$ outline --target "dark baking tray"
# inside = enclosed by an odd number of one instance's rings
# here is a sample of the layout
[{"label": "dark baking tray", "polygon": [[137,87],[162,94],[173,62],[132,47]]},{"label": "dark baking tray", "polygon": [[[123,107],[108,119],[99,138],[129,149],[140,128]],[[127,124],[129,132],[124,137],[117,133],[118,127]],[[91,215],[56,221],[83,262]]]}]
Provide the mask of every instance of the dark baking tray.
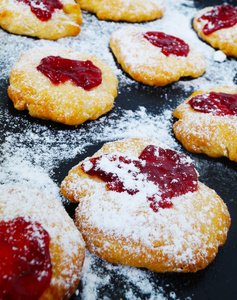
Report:
[{"label": "dark baking tray", "polygon": [[[206,269],[193,274],[157,274],[141,268],[142,271],[153,285],[162,290],[162,299],[236,299],[237,269],[236,241],[237,231],[237,211],[236,206],[237,184],[237,164],[225,158],[217,159],[198,154],[189,153],[176,141],[182,152],[188,155],[195,161],[195,165],[200,175],[200,180],[219,194],[228,206],[232,221],[226,244],[220,248],[216,258]],[[168,108],[173,110],[184,99],[189,96],[192,91],[185,91],[180,85],[172,84],[165,87],[151,87],[136,83],[131,83],[128,90],[127,85],[119,87],[119,93],[115,103],[115,108],[104,117],[104,123],[108,119],[119,118],[122,111],[129,109],[133,112],[141,106],[145,107],[148,113],[155,114],[161,114]],[[27,112],[22,112],[16,111],[7,95],[8,79],[4,78],[0,78],[0,91],[2,119],[4,123],[1,125],[8,134],[15,131],[23,133],[29,123],[33,123],[42,125],[57,136],[57,131],[72,130],[77,134],[86,130],[91,130],[91,122],[87,122],[77,127],[70,128],[63,125],[31,118]],[[94,257],[94,271],[96,275],[102,278],[109,275],[110,279],[106,284],[102,284],[96,288],[96,299],[129,299],[126,293],[128,289],[132,290],[132,299],[157,299],[152,297],[152,293],[144,293],[130,282],[127,281],[127,277],[123,276],[122,272],[117,272],[116,266],[108,268],[108,263]],[[103,143],[109,141],[106,139],[97,141],[87,147],[85,152],[76,154],[74,158],[63,161],[59,161],[58,165],[55,165],[51,173],[52,179],[60,186],[61,181],[65,178],[70,168],[86,157],[91,155],[101,147]],[[199,1],[184,1],[184,5],[194,5],[198,9],[208,6],[222,3],[226,1]],[[73,300],[78,300],[82,298],[82,293],[85,299],[94,299],[90,294],[90,288],[85,296],[83,289],[86,287],[80,283],[78,289],[77,294],[72,297]],[[18,126],[12,126],[4,121],[4,111],[7,111],[8,115],[12,116],[12,122],[14,122],[14,117],[18,117]],[[72,204],[64,204],[71,217],[73,217],[76,205]],[[169,132],[171,137],[175,140],[172,130],[172,124],[176,121],[171,118]],[[0,131],[0,142],[3,143],[6,135]],[[227,58],[235,64],[237,69],[237,63],[235,58]],[[237,1],[227,1],[229,3],[233,5],[237,5]],[[236,77],[233,73],[233,82],[236,83]],[[183,82],[190,79],[182,79]],[[172,101],[167,101],[167,99],[172,99]]]}]

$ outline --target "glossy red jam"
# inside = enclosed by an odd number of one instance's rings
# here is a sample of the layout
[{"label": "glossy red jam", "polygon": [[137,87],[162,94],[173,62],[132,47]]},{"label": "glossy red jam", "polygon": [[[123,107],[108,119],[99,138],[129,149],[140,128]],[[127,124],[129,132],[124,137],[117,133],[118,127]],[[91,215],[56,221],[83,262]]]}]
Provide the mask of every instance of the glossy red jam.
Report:
[{"label": "glossy red jam", "polygon": [[187,57],[187,56],[189,52],[189,45],[184,42],[183,40],[173,36],[166,34],[162,32],[146,32],[143,36],[152,44],[157,47],[159,47],[163,50],[160,51],[165,55],[168,56],[171,54],[173,54],[177,56],[182,56]]},{"label": "glossy red jam", "polygon": [[[105,182],[108,189],[118,192],[126,192],[133,195],[141,191],[137,188],[142,186],[143,193],[146,188],[146,183],[152,182],[156,187],[157,192],[147,196],[147,200],[150,201],[150,206],[156,213],[159,208],[170,208],[173,204],[170,199],[173,197],[182,195],[188,192],[194,192],[197,188],[197,175],[192,163],[188,160],[186,156],[173,150],[160,148],[153,145],[150,145],[145,148],[137,159],[131,159],[125,156],[111,155],[105,155],[90,159],[89,164],[86,162],[81,165],[82,170],[89,175],[98,177]],[[129,187],[127,183],[132,181],[134,182],[133,187]],[[149,190],[145,192],[149,195]]]},{"label": "glossy red jam", "polygon": [[40,296],[49,285],[51,280],[52,270],[49,248],[50,237],[47,231],[37,222],[27,221],[22,217],[18,217],[8,222],[0,221],[0,300],[34,300],[39,298]]},{"label": "glossy red jam", "polygon": [[68,80],[72,81],[75,85],[81,87],[86,90],[90,90],[95,87],[101,84],[102,80],[102,73],[100,69],[93,64],[90,60],[84,61],[74,60],[63,58],[59,56],[49,56],[42,59],[39,66],[37,66],[37,70],[39,71],[49,78],[53,84],[57,85],[57,84],[66,82]]},{"label": "glossy red jam", "polygon": [[198,20],[208,20],[208,23],[204,25],[203,32],[205,35],[209,35],[214,32],[223,28],[228,28],[234,26],[237,22],[237,8],[233,7],[226,3],[225,4],[217,6],[216,6],[210,11],[201,16]]},{"label": "glossy red jam", "polygon": [[210,113],[214,115],[222,116],[229,115],[233,115],[237,116],[237,94],[229,94],[223,93],[209,92],[211,93],[199,95],[192,98],[189,101],[190,106],[195,110],[204,113]]},{"label": "glossy red jam", "polygon": [[47,21],[51,18],[53,13],[55,10],[56,9],[61,9],[63,8],[63,4],[58,0],[17,0],[18,2],[22,2],[30,6],[31,10],[36,16],[36,17],[42,21]]}]

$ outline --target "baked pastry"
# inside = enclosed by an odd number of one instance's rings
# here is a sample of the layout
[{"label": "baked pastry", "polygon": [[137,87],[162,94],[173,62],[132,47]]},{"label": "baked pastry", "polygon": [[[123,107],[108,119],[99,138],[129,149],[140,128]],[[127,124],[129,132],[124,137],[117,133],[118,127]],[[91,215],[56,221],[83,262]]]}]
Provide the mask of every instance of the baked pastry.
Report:
[{"label": "baked pastry", "polygon": [[85,250],[84,242],[81,235],[75,226],[72,219],[68,215],[60,202],[35,190],[28,187],[11,187],[8,185],[0,185],[0,243],[1,247],[0,258],[1,262],[0,277],[0,299],[69,299],[75,291],[78,285],[84,260]]},{"label": "baked pastry", "polygon": [[38,1],[32,0],[0,0],[0,26],[9,32],[20,35],[26,35],[46,39],[54,40],[68,36],[75,36],[79,34],[80,30],[80,26],[82,23],[82,18],[80,6],[73,1],[75,0],[42,0]]},{"label": "baked pastry", "polygon": [[145,84],[159,86],[163,86],[180,79],[180,77],[187,76],[197,77],[202,75],[207,67],[203,56],[182,40],[176,37],[160,32],[145,31],[144,29],[132,26],[128,26],[120,29],[111,35],[110,46],[117,60],[125,71],[134,79]]},{"label": "baked pastry", "polygon": [[137,22],[149,21],[161,18],[164,12],[164,8],[162,2],[159,0],[101,0],[76,0],[76,2],[80,4],[81,9],[91,12],[96,14],[99,19],[106,20],[118,21]]},{"label": "baked pastry", "polygon": [[199,153],[204,153],[212,157],[219,157],[224,156],[229,158],[229,159],[237,162],[237,87],[233,86],[220,86],[204,91],[199,91],[195,92],[180,105],[176,109],[173,114],[174,117],[180,119],[172,126],[176,137],[184,146],[189,151]]},{"label": "baked pastry", "polygon": [[194,18],[193,22],[193,26],[195,30],[201,38],[215,48],[222,50],[226,55],[237,56],[237,7],[233,7],[226,3],[222,5],[207,7],[197,12]]},{"label": "baked pastry", "polygon": [[87,158],[72,169],[62,183],[61,190],[64,196],[72,202],[79,202],[75,215],[75,222],[83,236],[89,251],[110,262],[139,267],[144,267],[157,272],[195,272],[206,267],[215,257],[219,246],[224,244],[230,224],[230,216],[224,203],[216,193],[197,180],[197,175],[191,160],[184,155],[166,147],[156,140],[145,138],[141,139],[135,138],[122,140],[105,144],[92,158]]},{"label": "baked pastry", "polygon": [[28,109],[30,115],[34,117],[51,120],[69,125],[77,125],[89,120],[94,120],[111,109],[114,103],[114,99],[117,95],[117,88],[118,82],[115,75],[107,64],[100,59],[92,55],[83,53],[79,53],[71,49],[43,48],[35,48],[23,53],[18,61],[11,70],[10,83],[8,90],[8,94],[13,102],[16,109],[21,110]]}]

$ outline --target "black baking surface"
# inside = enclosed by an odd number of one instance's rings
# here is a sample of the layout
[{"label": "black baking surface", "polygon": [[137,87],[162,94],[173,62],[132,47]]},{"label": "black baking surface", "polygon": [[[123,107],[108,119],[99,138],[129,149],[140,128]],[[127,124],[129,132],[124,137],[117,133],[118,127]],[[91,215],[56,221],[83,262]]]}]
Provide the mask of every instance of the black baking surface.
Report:
[{"label": "black baking surface", "polygon": [[[195,166],[200,176],[200,181],[216,191],[219,196],[224,200],[228,207],[232,220],[231,225],[225,245],[219,248],[219,251],[214,261],[205,269],[193,274],[157,274],[144,269],[140,271],[148,274],[148,279],[156,284],[163,287],[163,298],[169,299],[236,299],[237,283],[237,257],[236,253],[237,223],[236,197],[237,193],[237,164],[225,158],[210,158],[205,155],[190,153],[180,144],[181,151],[190,156],[195,162]],[[125,109],[136,110],[141,106],[145,107],[149,113],[158,114],[162,114],[165,109],[175,109],[192,91],[186,91],[179,85],[171,84],[165,87],[149,87],[135,82],[130,85],[129,89],[125,86],[119,87],[119,94],[115,101],[116,117],[113,110],[106,115],[104,121],[108,118],[119,118],[119,114]],[[16,131],[24,133],[28,122],[42,125],[57,136],[57,131],[71,130],[80,135],[81,130],[90,130],[91,121],[76,127],[70,127],[55,123],[31,118],[27,112],[22,112],[15,110],[12,103],[7,95],[8,79],[4,79],[0,78],[0,94],[3,123],[5,112],[12,117],[10,123],[3,126],[9,133]],[[153,299],[150,295],[144,294],[129,282],[127,282],[126,276],[116,272],[116,268],[111,268],[110,273],[110,281],[105,285],[97,289],[97,299],[129,299],[125,294],[126,289],[132,289],[137,299]],[[81,160],[97,151],[107,139],[88,145],[85,152],[80,153],[71,159],[59,162],[54,168],[52,174],[52,178],[59,186],[71,168]],[[195,1],[189,1],[198,9],[208,6],[227,2],[233,5],[237,5],[237,1]],[[107,275],[108,269],[105,267],[107,263],[98,258],[94,258],[95,262],[94,270],[96,274],[101,274],[102,278]],[[81,293],[84,286],[80,283],[78,288],[79,292],[70,299],[76,300],[81,299]],[[68,204],[65,206],[72,218],[76,206],[75,204]],[[17,115],[21,120],[18,127],[11,125]],[[169,133],[175,141],[175,139],[172,129],[172,124],[176,121],[172,119]],[[237,62],[235,58],[229,58],[236,67],[237,72]],[[0,135],[0,143],[4,142],[5,135]],[[236,83],[236,72],[233,76],[233,82]],[[180,79],[185,81],[190,79]],[[89,296],[85,299],[91,299]]]}]

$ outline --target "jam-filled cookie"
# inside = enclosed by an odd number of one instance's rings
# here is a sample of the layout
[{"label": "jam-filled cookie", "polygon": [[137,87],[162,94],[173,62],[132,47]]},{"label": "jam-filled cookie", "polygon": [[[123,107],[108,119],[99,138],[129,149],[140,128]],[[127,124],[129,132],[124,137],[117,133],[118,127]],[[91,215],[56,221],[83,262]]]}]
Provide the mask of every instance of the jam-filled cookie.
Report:
[{"label": "jam-filled cookie", "polygon": [[68,215],[60,202],[33,189],[26,187],[11,187],[3,184],[0,188],[0,259],[1,263],[0,274],[0,299],[50,299],[54,300],[69,299],[75,291],[79,283],[85,252],[85,246],[81,235]]},{"label": "jam-filled cookie", "polygon": [[76,0],[76,2],[80,4],[81,9],[91,12],[96,14],[99,19],[106,20],[119,21],[136,22],[140,22],[153,20],[158,19],[162,17],[164,12],[164,8],[162,2],[159,0],[101,0]]},{"label": "jam-filled cookie", "polygon": [[26,35],[40,38],[54,40],[68,36],[75,36],[79,34],[80,30],[80,26],[82,23],[82,18],[80,6],[73,1],[75,0],[0,0],[0,26],[4,29],[11,33],[22,35]]},{"label": "jam-filled cookie", "polygon": [[222,50],[226,55],[237,56],[237,7],[233,7],[226,3],[225,4],[212,7],[207,7],[198,12],[197,13],[193,21],[193,26],[195,30],[202,39],[209,43],[213,47]]},{"label": "jam-filled cookie", "polygon": [[150,85],[163,86],[180,79],[180,77],[186,76],[197,77],[202,75],[207,67],[203,56],[181,39],[162,32],[150,31],[146,31],[142,28],[130,26],[128,27],[124,27],[111,34],[110,46],[117,60],[125,71],[134,79],[145,84]]},{"label": "jam-filled cookie", "polygon": [[139,267],[144,267],[157,272],[195,272],[206,267],[215,257],[219,246],[225,243],[230,222],[230,217],[226,206],[220,197],[213,191],[197,180],[197,174],[190,159],[184,155],[166,147],[156,140],[133,138],[105,144],[101,149],[90,158],[84,160],[72,169],[62,183],[61,188],[63,195],[73,202],[79,202],[75,215],[75,222],[82,234],[89,251],[110,262]]},{"label": "jam-filled cookie", "polygon": [[51,120],[69,125],[77,125],[89,120],[94,120],[109,111],[113,107],[114,99],[117,95],[117,88],[118,82],[113,72],[105,62],[98,58],[92,55],[84,53],[79,53],[71,49],[46,48],[45,47],[32,49],[24,53],[13,67],[11,71],[10,81],[10,85],[8,89],[8,94],[13,102],[16,109],[21,110],[27,109],[30,115],[34,117]]},{"label": "jam-filled cookie", "polygon": [[180,105],[176,109],[173,114],[179,120],[174,124],[173,129],[176,137],[184,146],[188,151],[199,153],[204,153],[212,157],[219,157],[224,156],[229,158],[229,159],[237,162],[237,87],[220,86],[206,91],[199,91],[195,92]]}]

